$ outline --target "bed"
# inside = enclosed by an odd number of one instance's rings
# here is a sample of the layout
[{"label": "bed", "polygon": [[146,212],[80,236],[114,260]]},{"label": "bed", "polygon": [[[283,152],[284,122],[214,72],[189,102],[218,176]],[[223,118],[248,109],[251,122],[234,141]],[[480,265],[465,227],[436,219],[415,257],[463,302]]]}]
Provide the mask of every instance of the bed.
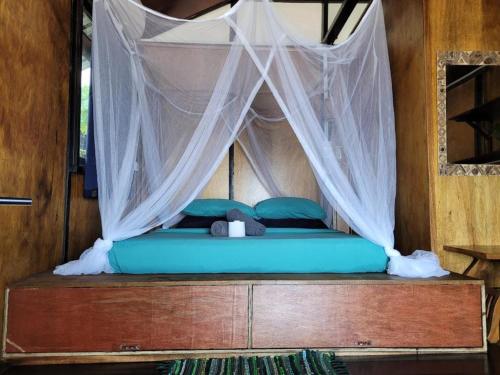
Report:
[{"label": "bed", "polygon": [[268,228],[265,235],[260,237],[229,238],[211,236],[208,229],[199,228],[181,229],[161,229],[136,237],[114,243],[113,247],[108,255],[111,266],[116,273],[141,274],[166,273],[174,274],[179,273],[339,273],[384,272],[388,261],[383,248],[361,237],[327,229],[281,228]]}]

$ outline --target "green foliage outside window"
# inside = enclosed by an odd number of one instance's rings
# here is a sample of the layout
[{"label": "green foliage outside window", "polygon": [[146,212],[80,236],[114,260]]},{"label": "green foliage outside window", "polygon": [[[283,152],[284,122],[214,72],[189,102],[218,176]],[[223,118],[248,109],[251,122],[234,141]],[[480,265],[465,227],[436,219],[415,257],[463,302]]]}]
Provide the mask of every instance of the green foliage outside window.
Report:
[{"label": "green foliage outside window", "polygon": [[80,123],[80,140],[79,157],[82,159],[86,159],[87,139],[88,128],[89,110],[89,103],[90,85],[81,85],[81,100]]}]

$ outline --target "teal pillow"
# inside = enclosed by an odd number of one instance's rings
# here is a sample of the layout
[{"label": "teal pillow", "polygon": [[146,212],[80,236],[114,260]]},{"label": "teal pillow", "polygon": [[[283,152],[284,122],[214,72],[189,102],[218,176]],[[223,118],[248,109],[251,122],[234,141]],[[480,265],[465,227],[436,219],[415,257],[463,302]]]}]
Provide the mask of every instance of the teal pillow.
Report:
[{"label": "teal pillow", "polygon": [[322,220],[326,218],[326,214],[319,204],[309,199],[292,197],[285,197],[281,198],[271,198],[260,202],[255,206],[255,210],[258,217],[269,219],[317,219]]},{"label": "teal pillow", "polygon": [[251,207],[243,203],[237,201],[226,199],[196,199],[189,204],[182,212],[182,214],[192,216],[219,217],[225,217],[227,212],[232,209],[238,209],[242,212],[252,217],[256,217],[255,210]]}]

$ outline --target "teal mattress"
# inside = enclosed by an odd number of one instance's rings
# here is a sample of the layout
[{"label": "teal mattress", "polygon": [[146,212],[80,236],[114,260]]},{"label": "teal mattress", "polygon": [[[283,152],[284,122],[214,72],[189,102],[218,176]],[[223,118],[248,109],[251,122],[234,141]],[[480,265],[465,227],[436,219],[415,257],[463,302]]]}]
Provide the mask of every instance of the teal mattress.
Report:
[{"label": "teal mattress", "polygon": [[265,235],[261,237],[228,238],[214,237],[210,235],[207,229],[163,229],[115,243],[108,255],[111,266],[116,273],[140,274],[163,273],[339,273],[380,272],[385,271],[388,259],[382,247],[358,236],[325,229],[268,228]]}]

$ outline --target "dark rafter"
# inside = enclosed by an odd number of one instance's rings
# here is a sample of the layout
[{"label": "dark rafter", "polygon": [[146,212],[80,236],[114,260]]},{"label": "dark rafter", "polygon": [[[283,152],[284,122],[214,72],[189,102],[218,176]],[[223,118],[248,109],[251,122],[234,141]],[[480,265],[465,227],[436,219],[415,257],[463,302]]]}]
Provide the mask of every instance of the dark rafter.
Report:
[{"label": "dark rafter", "polygon": [[228,0],[223,0],[221,1],[216,3],[209,7],[203,9],[198,12],[193,14],[189,16],[187,16],[187,19],[195,19],[206,14],[224,6],[230,4],[232,7],[232,1]]},{"label": "dark rafter", "polygon": [[323,39],[323,43],[328,44],[333,44],[338,37],[353,11],[355,7],[359,2],[359,0],[343,0],[341,7],[324,38]]},{"label": "dark rafter", "polygon": [[322,3],[322,31],[321,38],[325,37],[328,30],[329,20],[329,0],[323,0]]}]

